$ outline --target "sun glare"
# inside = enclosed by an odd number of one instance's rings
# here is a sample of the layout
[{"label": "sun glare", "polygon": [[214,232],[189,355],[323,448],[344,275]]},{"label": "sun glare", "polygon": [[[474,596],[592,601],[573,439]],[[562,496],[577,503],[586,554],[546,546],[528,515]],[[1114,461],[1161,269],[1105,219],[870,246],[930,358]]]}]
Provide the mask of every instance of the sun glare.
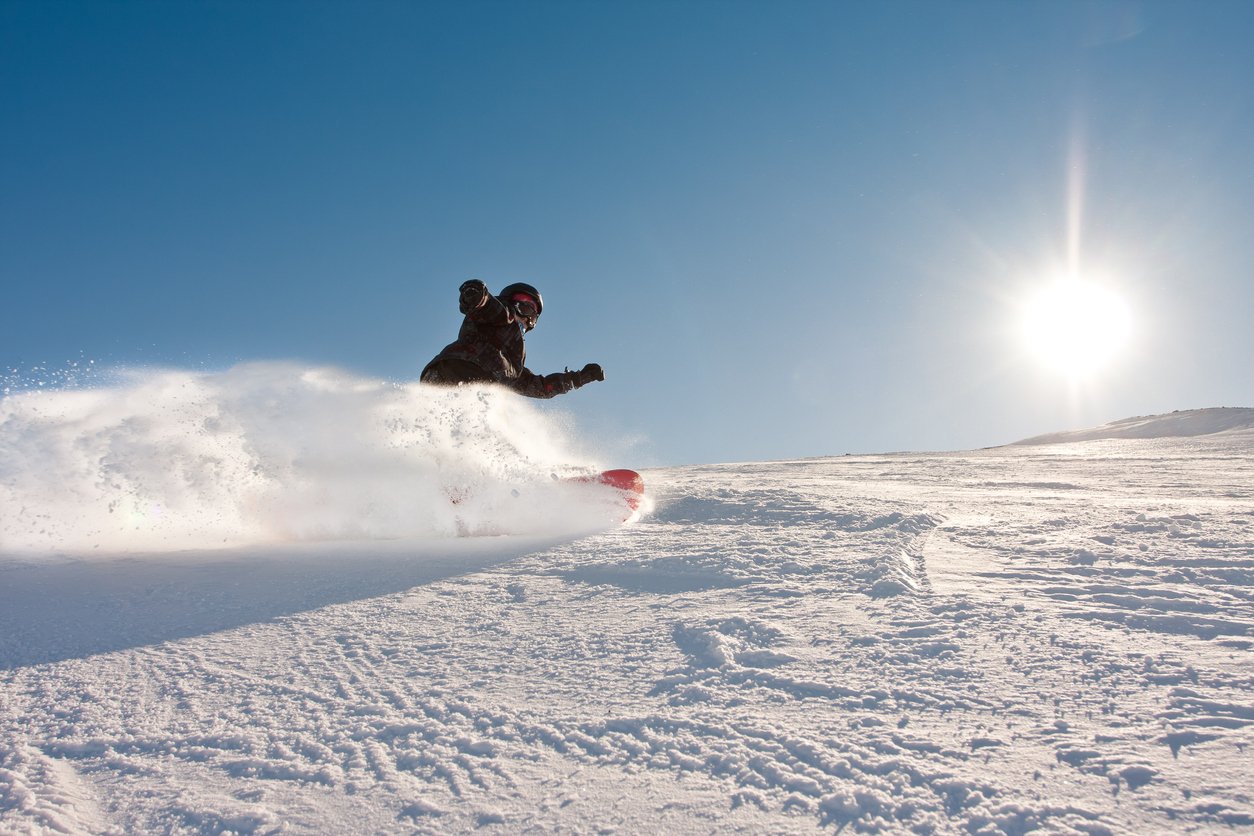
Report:
[{"label": "sun glare", "polygon": [[1128,340],[1131,328],[1130,314],[1126,305],[1117,295],[1100,285],[1069,277],[1057,281],[1040,291],[1027,305],[1024,323],[1024,334],[1028,346],[1036,357],[1048,366],[1073,378],[1081,378],[1098,371],[1113,359]]}]

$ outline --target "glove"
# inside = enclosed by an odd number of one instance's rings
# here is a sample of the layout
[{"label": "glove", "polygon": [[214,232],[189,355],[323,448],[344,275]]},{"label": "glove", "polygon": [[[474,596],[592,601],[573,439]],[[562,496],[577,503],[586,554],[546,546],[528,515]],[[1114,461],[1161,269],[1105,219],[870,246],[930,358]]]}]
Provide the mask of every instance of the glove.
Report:
[{"label": "glove", "polygon": [[486,286],[480,279],[469,279],[459,287],[459,306],[462,313],[467,313],[484,305],[489,294]]},{"label": "glove", "polygon": [[572,382],[576,389],[594,381],[604,381],[605,377],[602,367],[598,364],[594,363],[588,363],[582,370],[571,373],[572,377]]}]

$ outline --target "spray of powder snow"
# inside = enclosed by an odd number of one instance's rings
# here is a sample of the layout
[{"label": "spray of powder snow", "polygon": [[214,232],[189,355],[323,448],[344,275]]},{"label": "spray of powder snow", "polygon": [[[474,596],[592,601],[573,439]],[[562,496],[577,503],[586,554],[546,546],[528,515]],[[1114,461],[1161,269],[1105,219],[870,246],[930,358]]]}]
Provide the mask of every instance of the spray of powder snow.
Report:
[{"label": "spray of powder snow", "polygon": [[332,369],[266,363],[241,365],[225,372],[123,371],[117,385],[91,389],[16,393],[0,399],[0,551],[167,551],[297,541],[369,538],[434,538],[466,534],[553,534],[590,530],[613,522],[622,509],[616,497],[561,481],[561,477],[590,471],[561,422],[511,393],[488,387],[443,388],[379,383]]}]

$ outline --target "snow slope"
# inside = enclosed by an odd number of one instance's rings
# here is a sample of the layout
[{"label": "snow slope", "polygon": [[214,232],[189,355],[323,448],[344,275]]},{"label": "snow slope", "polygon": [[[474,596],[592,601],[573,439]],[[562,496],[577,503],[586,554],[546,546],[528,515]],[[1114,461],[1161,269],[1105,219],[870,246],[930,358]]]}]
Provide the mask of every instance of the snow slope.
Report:
[{"label": "snow slope", "polygon": [[[223,549],[90,557],[80,552],[10,549],[0,565],[0,637],[0,686],[0,832],[447,832],[451,831],[802,832],[818,831],[1139,833],[1254,826],[1254,665],[1254,436],[1241,432],[1183,438],[1107,440],[943,454],[907,454],[660,469],[646,473],[657,507],[639,523],[597,531],[461,538],[441,534],[361,540],[280,539]],[[544,420],[522,405],[518,421]]]},{"label": "snow slope", "polygon": [[1058,432],[1034,437],[1015,443],[1019,445],[1036,445],[1119,438],[1131,439],[1136,438],[1190,437],[1224,432],[1254,430],[1254,408],[1222,408],[1215,408],[1178,411],[1166,414],[1128,418],[1090,429]]}]

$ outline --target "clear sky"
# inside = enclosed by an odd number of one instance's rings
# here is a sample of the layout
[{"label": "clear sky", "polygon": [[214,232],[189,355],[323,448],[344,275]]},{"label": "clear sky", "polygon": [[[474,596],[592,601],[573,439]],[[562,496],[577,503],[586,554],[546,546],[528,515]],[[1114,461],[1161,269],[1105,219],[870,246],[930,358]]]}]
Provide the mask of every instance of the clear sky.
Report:
[{"label": "clear sky", "polygon": [[[456,288],[465,277],[536,283],[547,309],[528,341],[529,367],[543,373],[600,361],[608,379],[544,406],[568,412],[591,435],[639,442],[622,465],[773,459],[858,452],[962,449],[1170,409],[1254,404],[1254,2],[909,2],[74,2],[2,0],[0,25],[0,366],[11,377],[83,361],[219,369],[241,361],[283,359],[338,366],[388,380],[410,380],[457,332]],[[1065,374],[1029,350],[1021,332],[1027,299],[1068,270],[1118,296],[1127,311],[1128,337],[1100,368]],[[1110,331],[1100,310],[1089,330]]]}]

